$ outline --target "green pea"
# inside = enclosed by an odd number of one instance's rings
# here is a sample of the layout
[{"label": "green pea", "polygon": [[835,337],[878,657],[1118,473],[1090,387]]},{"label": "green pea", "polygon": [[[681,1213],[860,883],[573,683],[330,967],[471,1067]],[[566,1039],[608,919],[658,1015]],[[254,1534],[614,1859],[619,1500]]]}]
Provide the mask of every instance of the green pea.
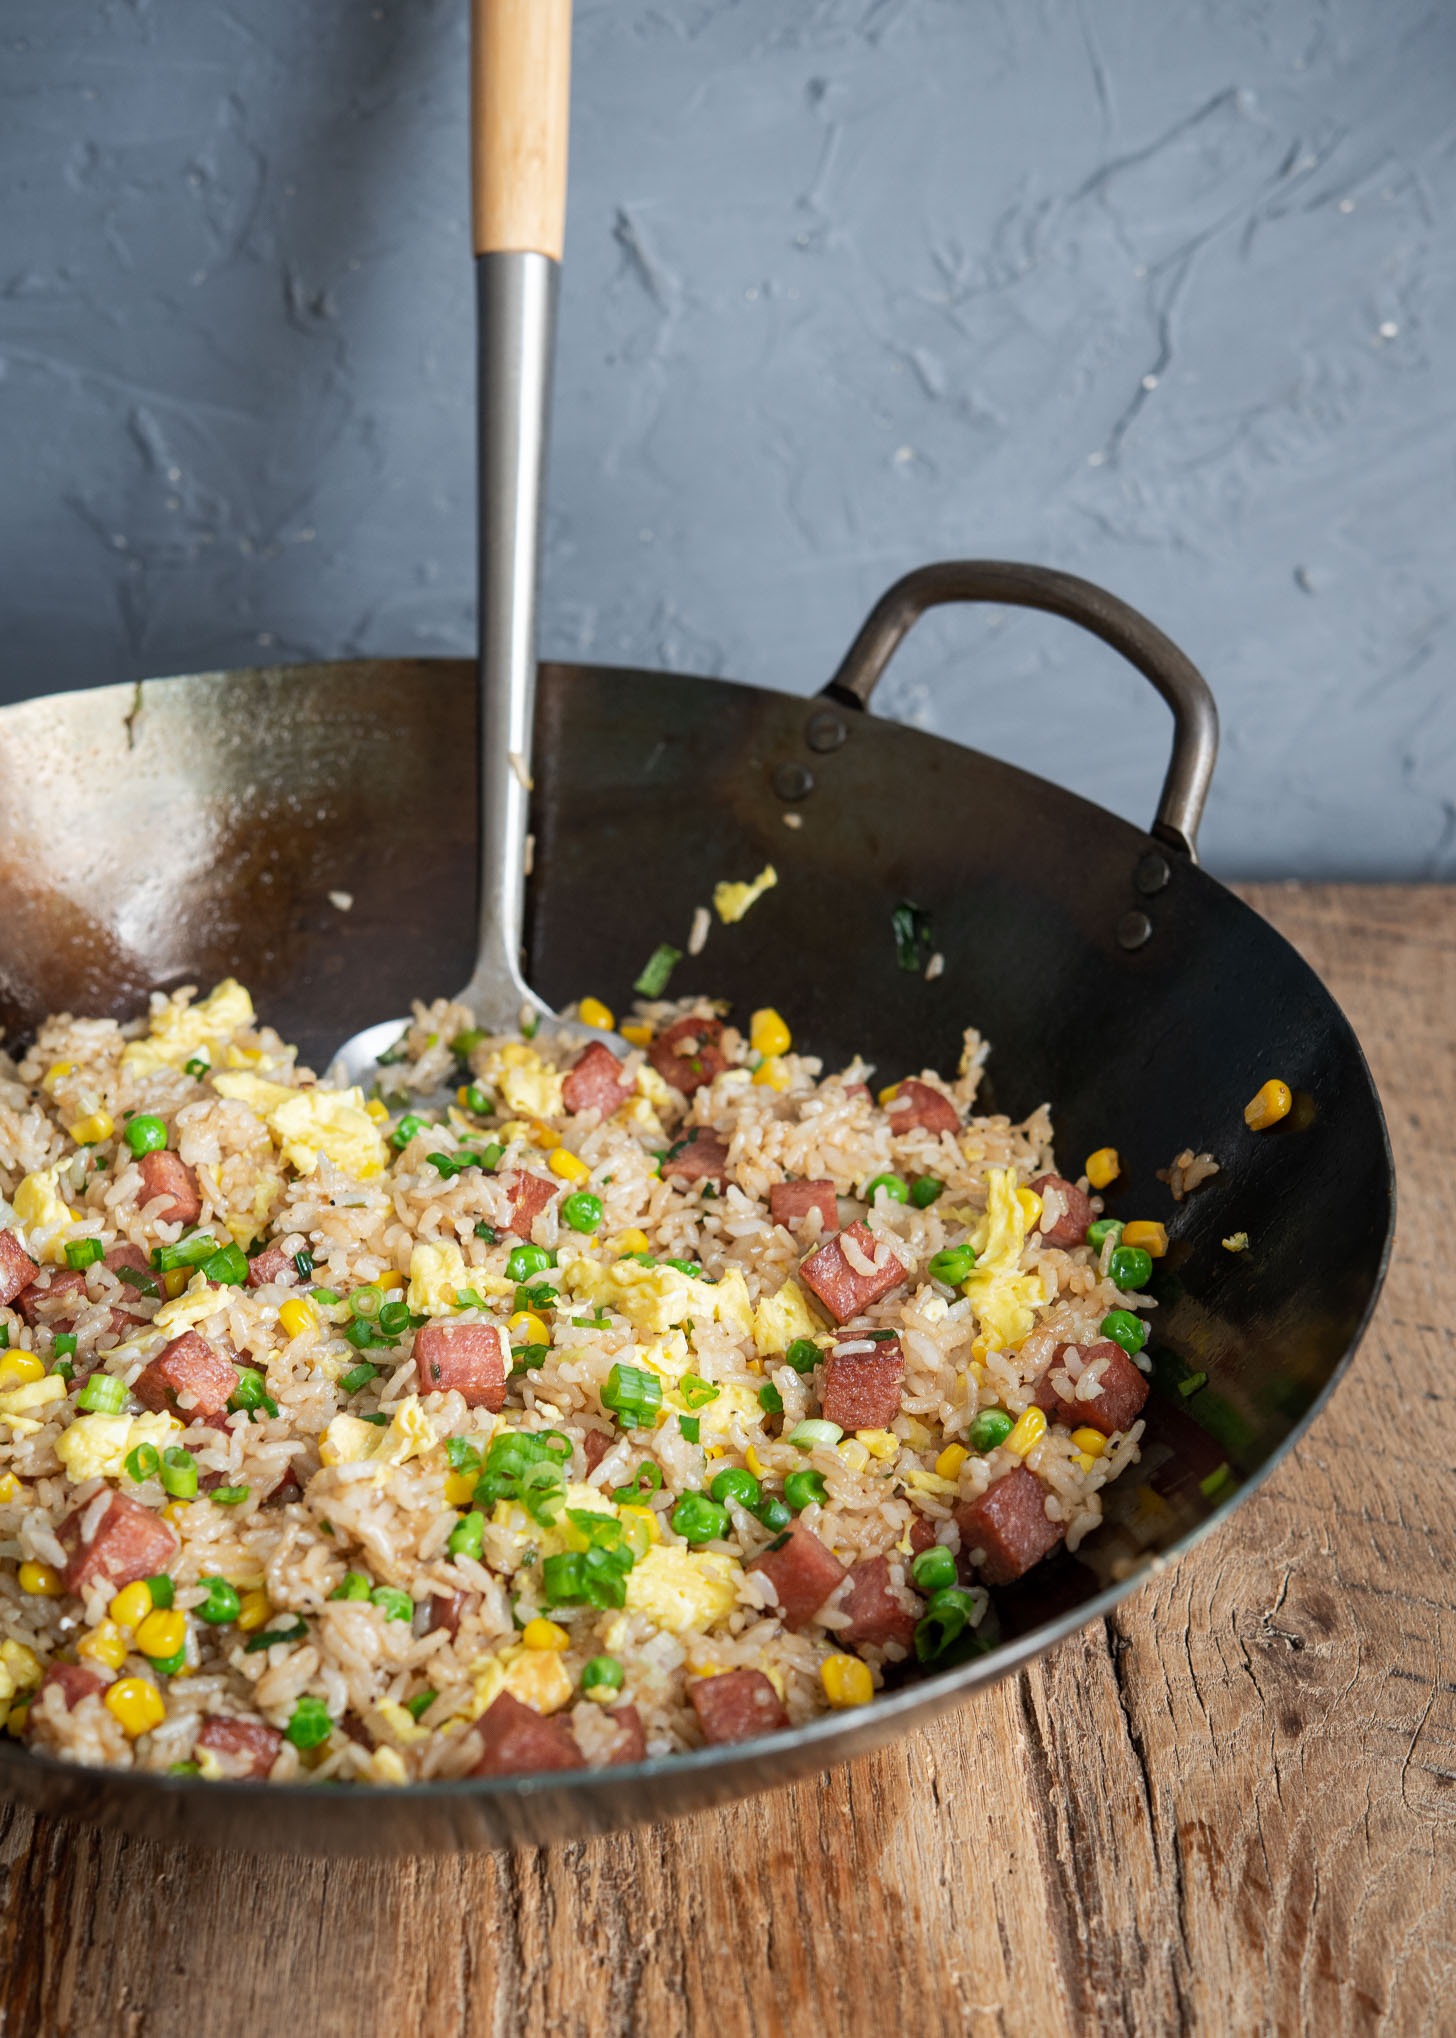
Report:
[{"label": "green pea", "polygon": [[1147,1342],[1148,1330],[1146,1322],[1134,1312],[1119,1309],[1111,1311],[1103,1318],[1099,1327],[1101,1336],[1118,1344],[1131,1356],[1135,1356]]},{"label": "green pea", "polygon": [[812,1503],[823,1504],[828,1495],[823,1475],[817,1471],[809,1469],[800,1469],[787,1474],[784,1485],[784,1497],[789,1507],[797,1514]]},{"label": "green pea", "polygon": [[506,1277],[514,1283],[526,1282],[534,1275],[545,1271],[554,1265],[554,1257],[548,1250],[533,1244],[526,1244],[513,1249],[507,1260]]},{"label": "green pea", "polygon": [[376,1586],[369,1595],[371,1601],[382,1610],[388,1620],[411,1621],[414,1613],[414,1603],[410,1595],[401,1589],[385,1586]]},{"label": "green pea", "polygon": [[1119,1246],[1114,1249],[1108,1264],[1108,1272],[1115,1285],[1124,1290],[1135,1291],[1145,1288],[1152,1277],[1153,1265],[1151,1255],[1141,1247]]},{"label": "green pea", "polygon": [[624,1667],[618,1659],[609,1655],[601,1655],[591,1659],[584,1665],[581,1676],[581,1687],[584,1693],[600,1690],[617,1691],[623,1688],[625,1680]]},{"label": "green pea", "polygon": [[728,1530],[728,1512],[720,1502],[701,1493],[689,1492],[681,1497],[672,1511],[671,1524],[675,1532],[690,1544],[697,1545],[722,1538]]},{"label": "green pea", "polygon": [[568,1226],[579,1233],[588,1234],[594,1232],[600,1227],[603,1216],[603,1203],[599,1197],[589,1191],[577,1191],[564,1199],[559,1213]]},{"label": "green pea", "polygon": [[715,1474],[709,1485],[709,1492],[716,1502],[725,1502],[732,1499],[750,1511],[758,1506],[761,1498],[760,1482],[744,1467],[726,1467]]},{"label": "green pea", "polygon": [[910,1199],[910,1188],[906,1181],[896,1174],[888,1173],[874,1177],[866,1186],[865,1200],[873,1205],[878,1195],[883,1194],[888,1200],[905,1205]]},{"label": "green pea", "polygon": [[221,1625],[236,1622],[240,1609],[239,1593],[226,1579],[219,1576],[204,1576],[199,1581],[206,1591],[208,1597],[195,1610],[199,1618],[211,1624]]},{"label": "green pea", "polygon": [[938,1543],[916,1555],[911,1563],[911,1574],[917,1589],[928,1595],[955,1585],[957,1576],[955,1560],[950,1551]]},{"label": "green pea", "polygon": [[1087,1243],[1100,1255],[1107,1240],[1111,1238],[1115,1246],[1120,1240],[1124,1229],[1122,1221],[1105,1217],[1094,1220],[1089,1226],[1086,1235]]},{"label": "green pea", "polygon": [[820,1349],[812,1338],[798,1338],[790,1343],[784,1355],[786,1361],[795,1372],[802,1375],[811,1372],[820,1360]]},{"label": "green pea", "polygon": [[447,1541],[447,1552],[452,1556],[467,1556],[479,1562],[483,1552],[484,1514],[475,1509],[459,1517]]},{"label": "green pea", "polygon": [[401,1151],[420,1133],[430,1129],[429,1121],[415,1113],[408,1113],[401,1119],[390,1135],[390,1143],[397,1151]]},{"label": "green pea", "polygon": [[939,1252],[932,1256],[928,1264],[928,1270],[932,1279],[950,1287],[958,1287],[966,1280],[974,1268],[976,1256],[974,1250],[968,1245],[962,1244]]},{"label": "green pea", "polygon": [[910,1202],[915,1208],[922,1209],[930,1207],[944,1193],[945,1185],[940,1179],[930,1175],[918,1177],[910,1186]]},{"label": "green pea", "polygon": [[150,1114],[142,1114],[131,1119],[126,1126],[123,1136],[128,1147],[133,1155],[139,1157],[147,1153],[164,1150],[168,1142],[167,1128],[162,1119]]},{"label": "green pea", "polygon": [[316,1696],[305,1694],[299,1698],[284,1732],[286,1738],[299,1750],[308,1750],[320,1745],[330,1737],[332,1722],[324,1701]]},{"label": "green pea", "polygon": [[367,1601],[370,1595],[370,1583],[366,1575],[351,1571],[347,1571],[340,1583],[329,1595],[330,1600],[357,1601]]},{"label": "green pea", "polygon": [[969,1434],[972,1447],[977,1453],[986,1453],[1000,1446],[1015,1426],[1013,1417],[999,1407],[981,1411],[972,1424]]},{"label": "green pea", "polygon": [[754,1512],[761,1523],[772,1534],[776,1534],[788,1526],[793,1518],[793,1512],[783,1499],[770,1495],[765,1498]]}]

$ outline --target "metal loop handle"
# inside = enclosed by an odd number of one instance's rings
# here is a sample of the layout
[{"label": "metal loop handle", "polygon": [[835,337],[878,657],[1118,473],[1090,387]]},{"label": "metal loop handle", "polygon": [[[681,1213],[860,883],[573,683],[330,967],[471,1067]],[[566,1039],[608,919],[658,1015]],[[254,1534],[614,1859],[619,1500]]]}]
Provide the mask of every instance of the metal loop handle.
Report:
[{"label": "metal loop handle", "polygon": [[1060,571],[1014,562],[971,560],[938,562],[916,570],[893,585],[873,608],[823,695],[847,707],[866,709],[874,688],[904,637],[926,609],[949,603],[980,602],[1037,609],[1063,617],[1094,634],[1129,661],[1153,684],[1175,717],[1172,751],[1151,833],[1197,862],[1196,840],[1217,754],[1218,718],[1212,694],[1196,667],[1161,630],[1129,605],[1093,583]]}]

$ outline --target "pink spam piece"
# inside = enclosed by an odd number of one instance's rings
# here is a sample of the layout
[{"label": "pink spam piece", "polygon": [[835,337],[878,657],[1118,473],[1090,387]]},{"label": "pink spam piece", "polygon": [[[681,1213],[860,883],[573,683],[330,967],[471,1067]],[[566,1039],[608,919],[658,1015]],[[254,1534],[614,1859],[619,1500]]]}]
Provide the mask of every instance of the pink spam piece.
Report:
[{"label": "pink spam piece", "polygon": [[633,1083],[623,1072],[622,1065],[610,1049],[600,1042],[593,1042],[585,1049],[563,1080],[563,1099],[567,1112],[575,1114],[594,1109],[602,1120],[609,1118],[632,1093]]},{"label": "pink spam piece", "polygon": [[458,1629],[470,1602],[470,1595],[458,1591],[449,1593],[436,1593],[432,1595],[429,1604],[428,1632],[442,1630],[453,1636],[458,1633]]},{"label": "pink spam piece", "polygon": [[1043,1243],[1064,1250],[1080,1245],[1085,1239],[1088,1226],[1092,1220],[1092,1209],[1089,1197],[1073,1183],[1055,1174],[1044,1174],[1030,1183],[1029,1187],[1045,1201],[1049,1191],[1060,1201],[1060,1213],[1050,1223],[1045,1208],[1039,1228]]},{"label": "pink spam piece", "polygon": [[273,1244],[255,1256],[249,1263],[247,1286],[254,1288],[281,1282],[291,1285],[297,1282],[298,1277],[292,1256],[283,1244]]},{"label": "pink spam piece", "polygon": [[188,1331],[165,1346],[136,1379],[131,1390],[148,1410],[177,1414],[185,1421],[211,1422],[224,1413],[238,1383],[235,1366],[195,1331]]},{"label": "pink spam piece", "polygon": [[23,1291],[16,1305],[21,1317],[32,1327],[42,1324],[51,1329],[66,1329],[74,1322],[87,1298],[85,1274],[76,1270],[51,1268]]},{"label": "pink spam piece", "polygon": [[872,1339],[869,1335],[849,1337],[830,1351],[826,1359],[822,1400],[823,1417],[846,1431],[887,1428],[900,1411],[904,1366],[903,1352],[898,1337]]},{"label": "pink spam piece", "polygon": [[1045,1510],[1046,1490],[1034,1474],[1021,1465],[989,1487],[981,1497],[958,1508],[955,1517],[965,1552],[983,1551],[980,1569],[986,1585],[1007,1585],[1020,1577],[1062,1541],[1062,1527],[1048,1518]]},{"label": "pink spam piece", "polygon": [[237,1779],[266,1781],[282,1745],[283,1737],[279,1731],[265,1724],[218,1715],[206,1715],[196,1737],[196,1748],[210,1751],[219,1758],[226,1774]]},{"label": "pink spam piece", "polygon": [[544,1718],[507,1691],[501,1691],[479,1722],[483,1752],[472,1773],[481,1776],[498,1776],[580,1768],[586,1764],[566,1721],[558,1716]]},{"label": "pink spam piece", "polygon": [[36,1262],[32,1260],[13,1231],[4,1230],[0,1232],[0,1304],[9,1305],[35,1280],[39,1270]]},{"label": "pink spam piece", "polygon": [[661,1163],[662,1178],[681,1186],[688,1186],[699,1181],[710,1181],[720,1188],[727,1184],[728,1149],[715,1132],[696,1127],[683,1141],[677,1143]]},{"label": "pink spam piece", "polygon": [[79,1593],[96,1580],[105,1580],[115,1589],[165,1571],[175,1558],[180,1543],[171,1526],[143,1505],[112,1491],[89,1542],[82,1544],[82,1525],[97,1504],[93,1497],[58,1525],[57,1535],[69,1554],[65,1581],[70,1592]]},{"label": "pink spam piece", "polygon": [[770,1214],[773,1222],[791,1230],[816,1209],[820,1212],[825,1232],[836,1231],[839,1223],[837,1200],[833,1183],[827,1180],[799,1180],[773,1184],[769,1190]]},{"label": "pink spam piece", "polygon": [[907,1078],[900,1082],[885,1108],[893,1131],[898,1134],[916,1127],[937,1133],[958,1131],[962,1122],[953,1103],[940,1091],[917,1079]]},{"label": "pink spam piece", "polygon": [[508,1369],[504,1334],[497,1326],[480,1324],[429,1323],[416,1332],[414,1353],[421,1394],[454,1391],[460,1394],[468,1406],[498,1412],[504,1404]]},{"label": "pink spam piece", "polygon": [[835,1630],[835,1641],[850,1648],[898,1646],[908,1653],[913,1646],[917,1615],[898,1598],[891,1584],[889,1560],[882,1556],[858,1563],[850,1570],[848,1588],[839,1603],[839,1610],[849,1617],[849,1626]]},{"label": "pink spam piece", "polygon": [[195,1223],[201,1214],[202,1204],[197,1175],[175,1153],[165,1150],[145,1153],[139,1161],[143,1187],[139,1200],[143,1207],[159,1199],[166,1199],[164,1206],[156,1214],[162,1221],[186,1225]]},{"label": "pink spam piece", "polygon": [[646,1757],[645,1735],[639,1713],[634,1705],[627,1704],[611,1710],[608,1715],[619,1729],[617,1743],[608,1760],[612,1766],[643,1761]]},{"label": "pink spam piece", "polygon": [[560,1182],[529,1172],[521,1172],[505,1179],[512,1201],[512,1210],[506,1229],[513,1234],[529,1240],[535,1220],[560,1192]]},{"label": "pink spam piece", "polygon": [[[842,1324],[874,1304],[907,1278],[907,1271],[888,1244],[877,1239],[864,1223],[857,1221],[812,1252],[800,1265],[800,1278],[810,1288],[837,1324]],[[854,1245],[863,1261],[876,1263],[869,1274],[852,1265],[844,1249],[845,1240]]]},{"label": "pink spam piece", "polygon": [[616,1434],[592,1429],[585,1432],[582,1439],[582,1446],[588,1474],[594,1471],[617,1441]]},{"label": "pink spam piece", "polygon": [[763,1572],[775,1586],[781,1619],[787,1627],[799,1627],[808,1622],[847,1575],[845,1568],[804,1522],[797,1520],[747,1565],[747,1570]]},{"label": "pink spam piece", "polygon": [[786,1711],[767,1675],[752,1669],[742,1669],[692,1681],[687,1689],[706,1741],[711,1745],[736,1743],[785,1728],[789,1723]]},{"label": "pink spam piece", "polygon": [[[1063,1344],[1057,1346],[1051,1363],[1038,1385],[1036,1405],[1072,1428],[1087,1425],[1108,1436],[1128,1429],[1138,1416],[1149,1394],[1149,1383],[1125,1351],[1113,1341],[1101,1341],[1081,1348]],[[1083,1370],[1101,1364],[1098,1392],[1084,1399],[1069,1393],[1053,1381],[1053,1374],[1064,1373],[1071,1377],[1070,1354],[1079,1354]]]},{"label": "pink spam piece", "polygon": [[107,1680],[88,1664],[53,1662],[46,1667],[37,1696],[52,1687],[60,1689],[66,1711],[71,1711],[84,1697],[101,1694],[107,1687]]},{"label": "pink spam piece", "polygon": [[710,1082],[729,1065],[719,1046],[723,1029],[722,1022],[715,1018],[686,1017],[665,1028],[648,1047],[648,1057],[657,1073],[684,1096],[690,1096]]}]

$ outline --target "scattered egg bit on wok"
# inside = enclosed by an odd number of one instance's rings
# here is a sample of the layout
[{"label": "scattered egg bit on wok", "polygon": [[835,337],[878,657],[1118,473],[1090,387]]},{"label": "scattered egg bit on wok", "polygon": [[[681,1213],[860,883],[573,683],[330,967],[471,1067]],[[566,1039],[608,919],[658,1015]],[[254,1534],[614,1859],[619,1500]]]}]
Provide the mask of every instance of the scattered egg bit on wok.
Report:
[{"label": "scattered egg bit on wok", "polygon": [[[0,1715],[12,1736],[73,1761],[213,1778],[382,1784],[613,1764],[766,1734],[997,1645],[996,1593],[1099,1523],[1103,1489],[1139,1455],[1152,1270],[1167,1233],[1102,1217],[1098,1194],[1121,1165],[1106,1147],[1072,1175],[1055,1171],[1050,1120],[973,1115],[984,1049],[971,1031],[953,1078],[925,1070],[872,1090],[865,1064],[827,1072],[768,1008],[737,1029],[711,1004],[645,998],[619,1029],[630,1050],[486,1035],[462,1005],[420,1006],[373,1095],[319,1083],[231,980],[204,997],[155,995],[147,1022],[50,1019],[21,1063],[0,1062],[0,1326]],[[772,871],[726,901],[745,911]],[[601,1027],[614,1015],[586,999],[578,1015]],[[454,1102],[438,1102],[442,1044]]]}]

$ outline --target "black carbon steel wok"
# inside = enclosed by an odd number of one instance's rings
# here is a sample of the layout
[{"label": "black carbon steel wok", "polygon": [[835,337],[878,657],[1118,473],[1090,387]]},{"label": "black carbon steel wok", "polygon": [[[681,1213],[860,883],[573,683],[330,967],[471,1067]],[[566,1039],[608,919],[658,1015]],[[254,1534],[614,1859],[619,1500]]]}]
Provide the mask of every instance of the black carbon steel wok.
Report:
[{"label": "black carbon steel wok", "polygon": [[[1324,987],[1282,937],[1197,867],[1190,852],[1212,757],[1212,707],[1194,671],[1152,626],[1086,584],[1029,568],[966,564],[928,568],[891,590],[818,700],[659,673],[547,664],[539,677],[527,979],[558,1007],[589,991],[623,1010],[648,952],[682,935],[716,880],[776,864],[780,885],[676,974],[671,989],[777,1006],[829,1067],[862,1050],[886,1075],[956,1063],[963,1026],[976,1024],[994,1045],[984,1099],[1015,1117],[1050,1099],[1064,1165],[1111,1141],[1125,1157],[1112,1214],[1169,1219],[1176,1243],[1155,1274],[1157,1367],[1142,1463],[1109,1492],[1108,1521],[1075,1557],[1060,1555],[998,1598],[1004,1646],[994,1655],[774,1740],[571,1778],[329,1792],[79,1771],[0,1742],[0,1789],[46,1811],[100,1820],[155,1838],[284,1851],[405,1852],[563,1838],[680,1812],[798,1776],[881,1742],[1000,1676],[1106,1608],[1223,1514],[1288,1448],[1340,1374],[1378,1294],[1393,1220],[1393,1175],[1380,1106],[1356,1039]],[[14,1036],[50,1010],[135,1014],[152,985],[242,977],[267,1020],[324,1057],[368,1005],[385,1013],[463,982],[472,960],[476,818],[474,667],[464,661],[377,661],[199,675],[27,702],[0,712],[0,1017]],[[1022,602],[1079,620],[1133,657],[1175,708],[1175,750],[1157,832],[1148,834],[1025,772],[862,712],[882,663],[923,606],[951,598]],[[890,915],[906,899],[926,911],[945,970],[935,982],[898,968]],[[1185,1145],[1213,1150],[1224,1171],[1176,1211],[1154,1173]],[[1242,1105],[1274,1073],[1292,1084],[1298,1107],[1281,1129],[1255,1137],[1242,1126]],[[1233,1230],[1251,1234],[1246,1254],[1222,1249]]]}]

